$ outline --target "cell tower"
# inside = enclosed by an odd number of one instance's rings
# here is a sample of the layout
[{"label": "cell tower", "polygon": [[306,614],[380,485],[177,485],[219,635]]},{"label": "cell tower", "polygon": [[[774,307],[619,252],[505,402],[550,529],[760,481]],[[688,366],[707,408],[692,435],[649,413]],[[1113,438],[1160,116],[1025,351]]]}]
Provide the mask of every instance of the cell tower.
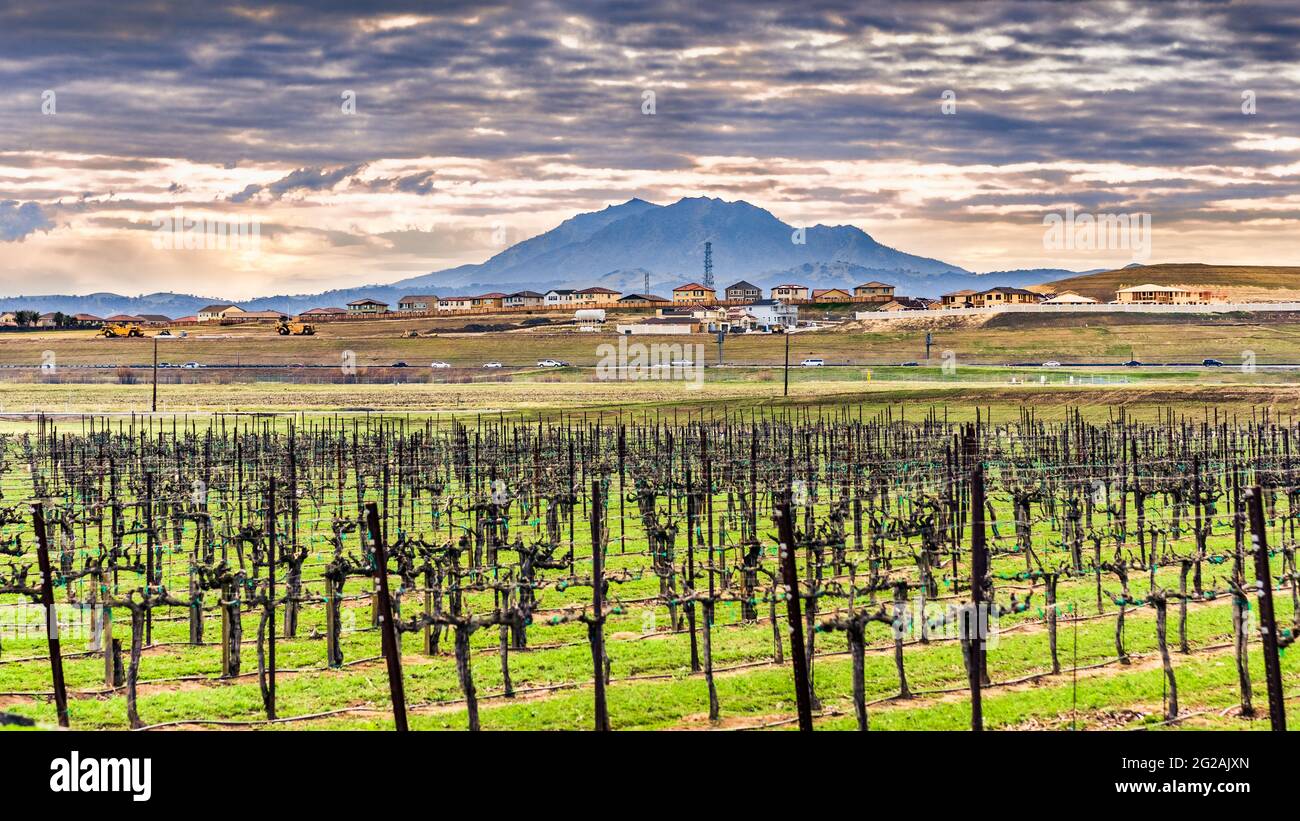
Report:
[{"label": "cell tower", "polygon": [[704,264],[703,285],[707,288],[714,288],[714,282],[712,260],[712,242],[706,241],[704,245]]},{"label": "cell tower", "polygon": [[644,275],[644,291],[643,293],[647,295],[650,294],[650,272],[647,270]]}]

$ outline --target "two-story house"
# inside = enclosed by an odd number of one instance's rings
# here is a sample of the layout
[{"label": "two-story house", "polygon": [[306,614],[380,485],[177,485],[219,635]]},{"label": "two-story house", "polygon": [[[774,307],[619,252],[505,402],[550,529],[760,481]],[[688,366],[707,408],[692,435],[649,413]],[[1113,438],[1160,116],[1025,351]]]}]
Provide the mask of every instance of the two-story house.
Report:
[{"label": "two-story house", "polygon": [[677,304],[695,304],[706,303],[715,301],[716,295],[715,290],[694,282],[673,288],[673,302]]},{"label": "two-story house", "polygon": [[735,300],[752,301],[762,299],[761,289],[747,281],[741,280],[729,286],[725,290],[725,299],[729,301]]}]

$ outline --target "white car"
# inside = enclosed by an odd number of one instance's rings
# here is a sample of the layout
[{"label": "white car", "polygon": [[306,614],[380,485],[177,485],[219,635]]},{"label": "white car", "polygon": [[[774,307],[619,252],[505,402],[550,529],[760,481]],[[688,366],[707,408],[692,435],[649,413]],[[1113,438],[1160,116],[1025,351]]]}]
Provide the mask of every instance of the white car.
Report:
[{"label": "white car", "polygon": [[451,367],[449,363],[439,361],[435,361],[430,363],[430,367],[434,369],[445,369]]},{"label": "white car", "polygon": [[567,363],[559,360],[551,359],[544,359],[537,362],[537,367],[554,368],[565,367]]},{"label": "white car", "polygon": [[820,367],[825,365],[824,360],[821,358],[806,358],[801,363],[801,367]]},{"label": "white car", "polygon": [[696,366],[692,360],[679,359],[670,361],[670,367],[688,368]]},{"label": "white car", "polygon": [[182,367],[186,369],[196,369],[202,367],[201,363],[195,362],[186,362]]},{"label": "white car", "polygon": [[1059,361],[1051,360],[1042,363],[1041,367],[1050,368],[1057,368],[1061,367],[1061,363]]},{"label": "white car", "polygon": [[494,369],[498,369],[503,367],[502,363],[495,361],[484,363],[483,368]]}]

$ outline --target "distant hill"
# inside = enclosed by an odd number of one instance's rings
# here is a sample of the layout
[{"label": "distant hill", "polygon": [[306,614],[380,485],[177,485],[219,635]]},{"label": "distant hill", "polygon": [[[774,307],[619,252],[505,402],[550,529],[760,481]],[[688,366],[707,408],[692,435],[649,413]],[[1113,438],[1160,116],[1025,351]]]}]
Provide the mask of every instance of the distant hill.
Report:
[{"label": "distant hill", "polygon": [[461,266],[400,281],[391,287],[438,293],[474,286],[509,288],[581,287],[613,272],[646,271],[667,286],[701,278],[705,243],[711,241],[715,279],[720,288],[741,277],[763,286],[799,265],[844,263],[855,266],[869,277],[890,275],[918,279],[948,274],[969,275],[967,270],[939,260],[898,251],[881,244],[855,226],[811,226],[796,234],[796,226],[783,222],[769,212],[746,202],[697,197],[662,206],[637,199],[569,219],[556,228],[504,250],[481,264]]},{"label": "distant hill", "polygon": [[1103,301],[1113,300],[1117,289],[1148,283],[1167,286],[1214,286],[1237,298],[1290,299],[1300,295],[1300,266],[1245,266],[1192,263],[1169,263],[1153,265],[1132,265],[1118,269],[1058,279],[1043,283],[1042,288],[1059,292],[1067,290]]}]

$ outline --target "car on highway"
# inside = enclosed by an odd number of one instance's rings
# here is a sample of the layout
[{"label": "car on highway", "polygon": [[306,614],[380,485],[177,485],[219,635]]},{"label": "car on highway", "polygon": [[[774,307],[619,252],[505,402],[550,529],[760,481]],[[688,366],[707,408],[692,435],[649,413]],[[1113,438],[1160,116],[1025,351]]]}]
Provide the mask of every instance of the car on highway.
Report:
[{"label": "car on highway", "polygon": [[498,369],[503,367],[502,363],[495,361],[491,361],[483,364],[483,368],[492,369]]},{"label": "car on highway", "polygon": [[404,368],[409,366],[405,361],[398,361],[393,363],[392,367],[397,368]]},{"label": "car on highway", "polygon": [[1143,366],[1141,362],[1135,359],[1125,362],[1124,365],[1126,367],[1138,367]]},{"label": "car on highway", "polygon": [[195,369],[203,367],[200,363],[196,362],[186,362],[182,367],[186,369]]},{"label": "car on highway", "polygon": [[819,367],[824,366],[824,359],[820,358],[805,358],[801,363],[801,367]]},{"label": "car on highway", "polygon": [[900,362],[900,366],[905,367],[919,367],[919,362],[915,361]]},{"label": "car on highway", "polygon": [[435,361],[430,363],[430,367],[434,369],[444,369],[452,367],[450,364],[445,362],[439,361]]},{"label": "car on highway", "polygon": [[679,359],[670,361],[670,367],[687,368],[696,366],[693,360]]},{"label": "car on highway", "polygon": [[1216,359],[1208,358],[1203,360],[1202,365],[1206,367],[1222,367],[1224,363]]},{"label": "car on highway", "polygon": [[569,366],[569,363],[559,360],[547,358],[537,361],[537,367],[552,368],[560,368]]},{"label": "car on highway", "polygon": [[1041,367],[1048,368],[1057,368],[1061,367],[1061,363],[1058,361],[1052,360],[1041,363]]}]

